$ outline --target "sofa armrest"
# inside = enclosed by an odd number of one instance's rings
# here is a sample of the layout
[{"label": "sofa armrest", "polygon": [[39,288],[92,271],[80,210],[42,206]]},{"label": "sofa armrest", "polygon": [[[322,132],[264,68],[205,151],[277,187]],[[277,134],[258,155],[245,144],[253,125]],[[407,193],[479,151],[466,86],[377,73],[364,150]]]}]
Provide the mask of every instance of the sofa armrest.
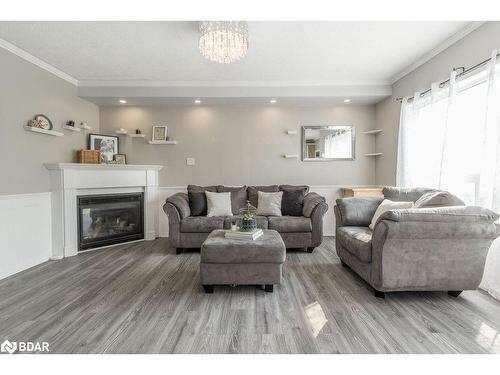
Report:
[{"label": "sofa armrest", "polygon": [[377,208],[384,199],[382,196],[370,196],[368,197],[361,197],[341,198],[336,200],[336,205],[340,219],[339,226],[369,226]]},{"label": "sofa armrest", "polygon": [[418,208],[391,210],[386,212],[381,215],[378,221],[387,220],[397,222],[446,222],[450,223],[454,222],[465,223],[476,223],[481,222],[492,223],[499,219],[500,216],[492,211],[486,208],[475,206],[453,206],[449,207]]},{"label": "sofa armrest", "polygon": [[311,217],[316,206],[320,204],[321,203],[325,203],[326,205],[326,199],[318,194],[313,192],[309,192],[311,193],[306,194],[304,198],[303,211],[303,216],[306,217]]},{"label": "sofa armrest", "polygon": [[166,199],[166,203],[170,203],[171,204],[177,209],[179,213],[180,219],[186,218],[186,217],[190,216],[191,211],[190,213],[189,200],[188,195],[185,193],[176,193]]},{"label": "sofa armrest", "polygon": [[323,237],[323,218],[328,209],[328,205],[324,198],[315,205],[311,214],[312,234],[311,242],[311,246],[314,247],[321,245]]}]

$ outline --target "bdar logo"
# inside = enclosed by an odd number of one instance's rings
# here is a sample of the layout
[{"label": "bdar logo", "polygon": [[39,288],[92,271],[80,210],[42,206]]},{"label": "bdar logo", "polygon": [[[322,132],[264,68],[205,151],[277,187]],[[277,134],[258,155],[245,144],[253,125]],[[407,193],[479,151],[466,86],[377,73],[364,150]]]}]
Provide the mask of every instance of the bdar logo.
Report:
[{"label": "bdar logo", "polygon": [[10,342],[9,340],[5,340],[1,345],[0,347],[0,351],[3,352],[7,352],[11,354],[13,354],[17,349],[17,343],[15,342]]}]

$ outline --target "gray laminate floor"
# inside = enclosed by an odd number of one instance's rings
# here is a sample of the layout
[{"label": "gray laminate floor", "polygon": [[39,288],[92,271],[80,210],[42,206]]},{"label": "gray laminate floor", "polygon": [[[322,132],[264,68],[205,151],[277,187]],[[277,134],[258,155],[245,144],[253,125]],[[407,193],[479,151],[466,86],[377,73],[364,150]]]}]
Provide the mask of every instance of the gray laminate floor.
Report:
[{"label": "gray laminate floor", "polygon": [[333,238],[326,238],[323,245],[312,254],[295,251],[288,252],[283,285],[275,287],[273,295],[253,287],[218,287],[212,295],[204,294],[198,280],[199,253],[193,252],[177,256],[164,239],[130,244],[88,253],[60,261],[52,261],[0,281],[0,341],[49,341],[51,352],[68,353],[500,353],[500,303],[481,292],[465,292],[458,298],[449,297],[446,293],[389,293],[385,300],[375,298],[367,285],[350,271],[342,268],[334,250]]}]

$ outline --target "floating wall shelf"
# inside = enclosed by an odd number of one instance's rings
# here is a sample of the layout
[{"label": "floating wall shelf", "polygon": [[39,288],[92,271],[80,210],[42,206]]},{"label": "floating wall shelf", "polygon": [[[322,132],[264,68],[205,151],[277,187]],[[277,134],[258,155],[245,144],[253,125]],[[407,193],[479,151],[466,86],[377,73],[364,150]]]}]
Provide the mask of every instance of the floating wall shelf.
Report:
[{"label": "floating wall shelf", "polygon": [[288,130],[287,129],[286,134],[291,135],[296,135],[297,133],[297,131],[295,130]]},{"label": "floating wall shelf", "polygon": [[82,131],[81,130],[81,128],[73,126],[63,125],[63,128],[67,130],[78,132]]},{"label": "floating wall shelf", "polygon": [[127,133],[127,131],[123,130],[124,131],[120,130],[116,130],[115,133],[121,135],[126,135]]},{"label": "floating wall shelf", "polygon": [[367,153],[369,154],[365,154],[364,156],[369,157],[375,157],[383,155],[383,153]]},{"label": "floating wall shelf", "polygon": [[151,144],[156,145],[176,145],[177,143],[177,141],[150,141],[147,143]]},{"label": "floating wall shelf", "polygon": [[384,130],[380,129],[375,129],[371,130],[362,132],[363,134],[368,135],[373,135],[381,133]]},{"label": "floating wall shelf", "polygon": [[85,125],[80,124],[79,127],[80,128],[86,130],[91,130],[92,128],[91,126],[84,124]]},{"label": "floating wall shelf", "polygon": [[285,158],[288,159],[298,158],[298,155],[294,154],[286,154],[282,156]]},{"label": "floating wall shelf", "polygon": [[47,130],[39,128],[27,126],[28,125],[24,125],[24,129],[28,131],[54,136],[63,136],[64,134],[60,132],[52,130]]},{"label": "floating wall shelf", "polygon": [[145,134],[138,134],[132,133],[127,135],[130,137],[133,138],[144,138],[145,136]]}]

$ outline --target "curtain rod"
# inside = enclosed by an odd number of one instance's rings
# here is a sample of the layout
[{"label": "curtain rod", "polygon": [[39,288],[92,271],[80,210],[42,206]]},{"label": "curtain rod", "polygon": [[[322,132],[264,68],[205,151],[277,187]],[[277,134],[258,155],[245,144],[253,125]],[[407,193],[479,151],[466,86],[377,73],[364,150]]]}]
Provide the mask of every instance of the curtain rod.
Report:
[{"label": "curtain rod", "polygon": [[[491,57],[469,68],[461,67],[453,68],[453,71],[462,70],[461,72],[456,75],[456,78],[460,77],[484,65],[490,61]],[[448,83],[449,83],[450,79],[449,78],[439,83],[439,88],[445,87],[444,86]],[[431,88],[428,89],[420,93],[420,97],[424,96],[431,91]],[[403,101],[403,97],[399,97],[395,99],[396,101],[401,103]],[[500,56],[500,53],[497,53],[496,56],[497,60]],[[412,96],[408,98],[408,100],[412,100],[415,98]]]}]

